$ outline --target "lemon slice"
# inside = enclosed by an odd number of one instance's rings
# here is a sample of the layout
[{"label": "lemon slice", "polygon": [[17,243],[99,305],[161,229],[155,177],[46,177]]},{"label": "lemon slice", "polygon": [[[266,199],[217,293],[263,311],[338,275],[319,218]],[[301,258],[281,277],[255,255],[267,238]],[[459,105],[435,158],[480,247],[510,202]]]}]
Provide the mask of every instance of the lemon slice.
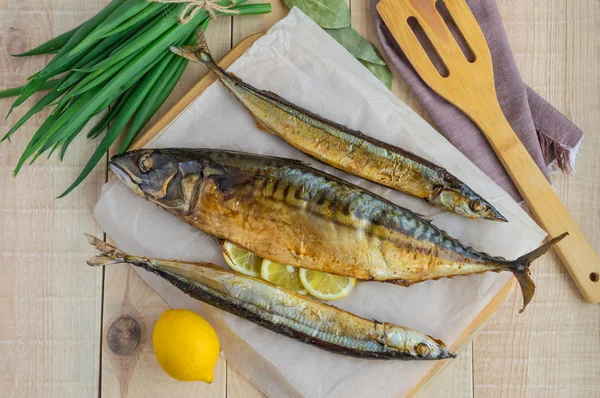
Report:
[{"label": "lemon slice", "polygon": [[234,270],[245,275],[256,277],[260,277],[262,263],[263,259],[248,251],[232,243],[226,241],[223,245],[224,250],[223,255],[228,265]]},{"label": "lemon slice", "polygon": [[264,259],[262,263],[261,272],[261,277],[266,280],[274,284],[296,292],[302,294],[307,294],[300,280],[298,268],[292,266],[280,264],[266,259]]},{"label": "lemon slice", "polygon": [[300,280],[305,289],[312,295],[317,298],[324,300],[336,300],[346,297],[353,289],[356,283],[356,279],[344,276],[340,276],[318,271],[306,269],[300,269],[299,272]]}]

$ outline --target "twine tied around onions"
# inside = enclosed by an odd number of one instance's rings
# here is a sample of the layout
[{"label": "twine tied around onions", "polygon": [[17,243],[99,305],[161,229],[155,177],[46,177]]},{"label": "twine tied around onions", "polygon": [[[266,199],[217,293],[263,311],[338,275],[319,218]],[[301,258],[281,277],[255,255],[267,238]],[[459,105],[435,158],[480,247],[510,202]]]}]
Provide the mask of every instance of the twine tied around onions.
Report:
[{"label": "twine tied around onions", "polygon": [[235,1],[232,1],[230,5],[224,6],[220,4],[220,0],[149,0],[152,2],[167,4],[180,4],[185,3],[186,5],[180,14],[179,18],[180,24],[185,24],[191,21],[198,11],[203,10],[207,11],[211,18],[215,18],[217,12],[228,14],[238,14],[238,10],[232,10],[231,7],[235,6]]}]

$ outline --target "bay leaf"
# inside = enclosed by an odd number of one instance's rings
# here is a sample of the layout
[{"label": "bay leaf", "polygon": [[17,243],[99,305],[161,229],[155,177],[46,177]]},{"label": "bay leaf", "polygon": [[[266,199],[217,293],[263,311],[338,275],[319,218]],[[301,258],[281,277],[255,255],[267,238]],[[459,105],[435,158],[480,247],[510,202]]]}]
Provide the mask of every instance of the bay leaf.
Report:
[{"label": "bay leaf", "polygon": [[378,53],[373,45],[361,36],[357,31],[350,27],[344,27],[346,28],[334,29],[324,29],[329,34],[356,58],[371,63],[384,66],[385,62]]},{"label": "bay leaf", "polygon": [[391,90],[392,80],[392,75],[390,70],[387,65],[381,65],[368,62],[361,59],[358,59],[362,64],[382,82],[383,82],[386,87]]},{"label": "bay leaf", "polygon": [[349,8],[344,0],[284,0],[284,3],[290,8],[296,6],[321,27],[332,29],[348,27],[350,24],[350,13]]}]

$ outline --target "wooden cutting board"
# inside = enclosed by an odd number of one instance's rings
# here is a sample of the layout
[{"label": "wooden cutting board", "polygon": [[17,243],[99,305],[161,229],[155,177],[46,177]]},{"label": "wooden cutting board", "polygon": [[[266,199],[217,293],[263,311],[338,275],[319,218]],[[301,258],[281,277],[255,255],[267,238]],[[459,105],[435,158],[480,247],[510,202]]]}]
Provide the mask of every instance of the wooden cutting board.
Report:
[{"label": "wooden cutting board", "polygon": [[[213,73],[208,73],[195,85],[160,119],[137,139],[132,146],[131,150],[140,149],[159,136],[164,129],[217,79]],[[479,314],[450,347],[452,351],[459,352],[471,341],[507,299],[515,286],[516,280],[512,278],[507,283]],[[222,68],[226,69],[242,55],[263,34],[255,34],[243,40],[218,62]],[[438,361],[410,392],[408,396],[413,397],[426,387],[430,380],[444,368],[451,361]]]}]

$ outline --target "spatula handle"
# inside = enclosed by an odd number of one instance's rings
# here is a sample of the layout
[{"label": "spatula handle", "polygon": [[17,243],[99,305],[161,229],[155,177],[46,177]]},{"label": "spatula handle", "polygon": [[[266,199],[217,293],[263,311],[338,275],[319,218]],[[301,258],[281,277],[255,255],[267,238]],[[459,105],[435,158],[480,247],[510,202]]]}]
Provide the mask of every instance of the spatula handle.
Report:
[{"label": "spatula handle", "polygon": [[600,303],[600,260],[590,244],[571,215],[515,133],[505,117],[497,101],[487,101],[487,105],[468,110],[467,112],[483,132],[523,197],[537,222],[548,232],[551,237],[555,237],[566,231],[570,234],[553,247],[587,302],[594,303]]}]

